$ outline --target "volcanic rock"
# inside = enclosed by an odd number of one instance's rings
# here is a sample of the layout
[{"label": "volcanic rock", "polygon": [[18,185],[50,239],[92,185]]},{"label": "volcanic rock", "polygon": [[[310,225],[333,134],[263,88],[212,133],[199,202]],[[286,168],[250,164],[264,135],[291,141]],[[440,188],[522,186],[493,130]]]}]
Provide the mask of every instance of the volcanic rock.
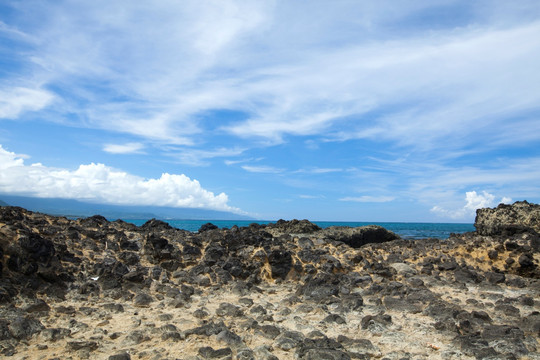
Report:
[{"label": "volcanic rock", "polygon": [[274,224],[270,224],[265,227],[269,231],[275,230],[274,231],[279,233],[294,234],[309,234],[321,230],[320,227],[312,223],[307,220],[295,220],[287,221],[280,219]]},{"label": "volcanic rock", "polygon": [[527,201],[519,201],[511,205],[501,204],[495,209],[486,208],[477,210],[475,225],[477,232],[481,235],[501,235],[510,236],[518,233],[531,232],[540,233],[540,205],[528,203]]},{"label": "volcanic rock", "polygon": [[392,232],[387,230],[382,227],[374,225],[364,226],[355,228],[347,227],[341,227],[333,226],[325,229],[319,232],[320,236],[333,240],[342,242],[354,248],[358,248],[369,243],[381,243],[398,239],[400,238]]},{"label": "volcanic rock", "polygon": [[95,359],[149,359],[168,358],[191,359],[398,359],[407,358],[440,359],[532,359],[540,357],[540,299],[538,205],[519,202],[477,212],[477,232],[453,235],[444,240],[431,239],[405,240],[382,228],[374,226],[355,228],[334,227],[322,229],[306,220],[279,221],[273,224],[221,229],[208,225],[192,233],[154,219],[139,227],[122,221],[111,222],[100,216],[76,220],[45,215],[11,207],[0,207],[0,357],[61,359],[67,356]]}]

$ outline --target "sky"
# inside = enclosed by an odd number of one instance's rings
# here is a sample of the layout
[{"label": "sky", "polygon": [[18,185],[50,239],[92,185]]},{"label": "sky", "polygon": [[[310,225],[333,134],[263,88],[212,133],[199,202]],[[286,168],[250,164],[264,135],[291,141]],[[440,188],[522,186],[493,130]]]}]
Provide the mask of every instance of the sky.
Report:
[{"label": "sky", "polygon": [[521,200],[540,203],[540,1],[496,1],[407,0],[401,1],[270,1],[196,0],[128,1],[4,0],[0,5],[0,194],[76,199],[107,204],[171,206],[221,210],[263,219],[299,219],[343,221],[473,222],[476,209]]}]

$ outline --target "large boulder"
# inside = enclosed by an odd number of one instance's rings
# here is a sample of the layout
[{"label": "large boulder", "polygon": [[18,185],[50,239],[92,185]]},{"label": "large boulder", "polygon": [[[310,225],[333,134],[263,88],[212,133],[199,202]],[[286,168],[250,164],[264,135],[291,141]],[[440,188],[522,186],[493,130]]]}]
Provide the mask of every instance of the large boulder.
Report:
[{"label": "large boulder", "polygon": [[201,233],[207,231],[218,229],[218,226],[215,225],[211,223],[205,223],[199,228],[198,232]]},{"label": "large boulder", "polygon": [[394,240],[399,239],[399,236],[392,232],[380,226],[374,225],[367,225],[369,226],[355,227],[332,226],[321,231],[318,233],[325,238],[332,240],[343,242],[354,248],[358,248],[369,243],[381,243]]},{"label": "large boulder", "polygon": [[157,231],[166,231],[174,229],[167,223],[163,221],[159,220],[153,218],[153,219],[149,220],[140,227],[144,230],[156,232]]},{"label": "large boulder", "polygon": [[511,205],[501,204],[495,208],[490,208],[478,209],[476,213],[475,225],[477,232],[481,235],[513,235],[518,233],[533,232],[540,234],[540,205],[528,203],[527,201],[518,201]]},{"label": "large boulder", "polygon": [[272,232],[277,232],[291,234],[309,234],[321,230],[321,228],[315,224],[307,220],[299,220],[295,219],[288,221],[280,219],[275,223],[266,225],[268,230],[275,230]]}]

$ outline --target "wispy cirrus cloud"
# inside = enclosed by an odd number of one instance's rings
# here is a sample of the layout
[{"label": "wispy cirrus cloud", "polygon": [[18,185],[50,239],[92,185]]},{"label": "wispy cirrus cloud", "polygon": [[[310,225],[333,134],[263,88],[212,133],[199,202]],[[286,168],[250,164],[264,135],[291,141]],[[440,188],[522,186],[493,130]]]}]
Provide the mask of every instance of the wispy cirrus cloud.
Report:
[{"label": "wispy cirrus cloud", "polygon": [[[363,185],[374,192],[392,188],[393,194],[397,199],[412,201],[419,206],[424,205],[441,219],[473,221],[475,208],[496,206],[499,202],[509,202],[510,198],[520,200],[535,198],[537,191],[536,184],[540,182],[540,157],[528,157],[520,159],[501,158],[464,166],[459,166],[438,157],[432,157],[418,159],[400,158],[389,161],[375,159],[370,169],[358,172],[355,179],[364,176],[373,181]],[[399,178],[399,188],[394,184],[388,184],[388,178]],[[468,206],[463,204],[464,193]],[[481,193],[470,189],[484,189]],[[483,204],[478,205],[481,199],[485,200]],[[379,183],[384,185],[382,189],[378,187]]]},{"label": "wispy cirrus cloud", "polygon": [[[182,145],[191,145],[190,136],[202,132],[197,123],[196,114],[209,109],[227,107],[232,97],[225,91],[231,83],[225,78],[211,74],[224,65],[223,56],[240,43],[244,33],[254,30],[266,20],[265,12],[271,4],[240,4],[235,1],[186,1],[181,4],[165,3],[153,4],[100,1],[89,3],[73,3],[64,1],[45,3],[30,0],[19,14],[18,32],[36,39],[24,53],[14,53],[16,60],[33,68],[32,76],[54,87],[61,85],[64,110],[77,107],[85,116],[85,126],[128,133],[150,140]],[[10,3],[15,9],[18,4]]]},{"label": "wispy cirrus cloud", "polygon": [[[183,164],[186,164],[194,166],[204,166],[209,164],[208,160],[214,159],[215,158],[232,157],[241,155],[245,150],[244,148],[219,148],[212,150],[205,150],[185,148],[179,151],[170,151],[169,154],[171,157]],[[236,163],[235,161],[225,160],[231,164]]]},{"label": "wispy cirrus cloud", "polygon": [[344,197],[338,200],[341,200],[339,201],[351,202],[372,203],[381,203],[393,201],[396,198],[392,196],[376,196],[364,195],[366,196],[352,197]]},{"label": "wispy cirrus cloud", "polygon": [[31,37],[27,34],[21,31],[15,27],[11,26],[0,20],[0,34],[9,38],[13,38],[22,40],[27,42],[31,42],[36,40],[37,39]]},{"label": "wispy cirrus cloud", "polygon": [[340,172],[344,171],[343,169],[339,168],[322,168],[314,167],[312,168],[300,169],[294,172],[296,173],[300,173],[319,174],[323,174]]},{"label": "wispy cirrus cloud", "polygon": [[144,144],[135,142],[129,142],[131,143],[119,144],[108,144],[104,145],[103,150],[104,151],[113,154],[128,154],[141,153],[144,148]]},{"label": "wispy cirrus cloud", "polygon": [[0,119],[16,119],[24,113],[30,111],[37,111],[45,108],[53,102],[55,98],[55,95],[49,91],[38,87],[36,88],[32,88],[16,86],[11,88],[0,88]]},{"label": "wispy cirrus cloud", "polygon": [[[392,12],[385,6],[317,3],[320,10],[302,8],[279,1],[253,4],[230,1],[188,1],[178,5],[170,3],[151,4],[96,1],[84,4],[32,2],[20,31],[38,38],[29,57],[20,59],[35,64],[34,75],[52,85],[63,83],[72,95],[62,94],[64,101],[88,108],[86,125],[130,133],[154,141],[194,145],[191,136],[205,131],[196,116],[202,112],[218,109],[233,109],[247,113],[248,119],[218,126],[234,136],[246,138],[258,137],[280,142],[285,135],[326,135],[334,139],[383,138],[409,146],[432,146],[449,136],[458,141],[473,142],[469,135],[479,131],[478,119],[483,118],[483,128],[504,124],[509,115],[538,110],[539,94],[536,86],[540,81],[536,66],[540,51],[540,23],[530,16],[539,7],[530,1],[520,9],[512,9],[497,1],[487,12],[481,5],[467,4],[446,5],[445,11],[457,14],[455,23],[430,25],[435,29],[428,36],[414,27],[412,20],[443,5],[425,1],[393,7]],[[321,22],[314,25],[310,17],[320,13],[326,14]],[[400,23],[406,31],[395,31],[387,24]],[[522,126],[534,124],[533,119],[521,119]],[[513,139],[523,136],[517,130],[508,134]],[[294,32],[294,40],[283,28]],[[423,142],[408,140],[420,136]],[[339,130],[346,123],[348,131]],[[499,134],[487,132],[492,138]],[[362,35],[350,38],[351,33]]]},{"label": "wispy cirrus cloud", "polygon": [[[323,168],[313,167],[289,171],[285,169],[272,166],[264,165],[242,165],[241,168],[247,171],[257,173],[270,173],[277,174],[288,173],[292,175],[299,174],[309,174],[318,175],[336,173],[343,172],[344,170],[340,168]],[[247,160],[231,161],[229,160],[225,162],[228,165],[233,165],[246,162],[252,160]],[[261,159],[255,159],[258,160],[263,160]]]},{"label": "wispy cirrus cloud", "polygon": [[286,171],[284,169],[271,166],[261,165],[256,166],[254,165],[243,165],[240,167],[246,171],[253,173],[259,173],[276,174],[280,174]]},{"label": "wispy cirrus cloud", "polygon": [[[538,194],[537,150],[540,139],[540,71],[540,2],[523,0],[518,6],[503,0],[473,2],[426,0],[386,3],[313,1],[312,6],[283,0],[247,3],[239,0],[188,0],[181,3],[166,1],[155,3],[98,0],[90,2],[28,0],[24,2],[6,0],[2,5],[10,8],[10,17],[0,15],[0,50],[11,55],[3,60],[0,76],[0,118],[69,125],[74,129],[95,129],[101,134],[129,134],[130,144],[105,144],[102,149],[110,154],[136,153],[150,157],[159,152],[159,161],[170,164],[170,160],[189,166],[211,165],[219,159],[246,178],[264,176],[291,188],[328,189],[331,183],[341,184],[332,194],[325,192],[326,197],[360,204],[390,198],[424,204],[428,208],[461,209],[463,193],[484,188],[488,193],[512,196]],[[368,196],[356,196],[348,194],[376,194]]]},{"label": "wispy cirrus cloud", "polygon": [[301,194],[297,196],[302,199],[322,199],[326,197],[323,195],[315,195]]},{"label": "wispy cirrus cloud", "polygon": [[[506,123],[509,115],[538,110],[539,95],[535,90],[539,79],[536,75],[529,76],[534,67],[534,59],[540,58],[540,41],[535,36],[540,30],[540,21],[512,28],[460,30],[451,34],[435,33],[429,38],[408,38],[365,45],[346,46],[330,53],[316,53],[294,66],[280,70],[280,82],[275,84],[280,95],[272,93],[274,83],[267,79],[251,85],[251,94],[266,92],[265,97],[276,101],[264,103],[264,112],[229,128],[232,133],[241,136],[260,136],[280,139],[284,134],[301,135],[328,133],[330,139],[345,140],[367,138],[393,140],[402,145],[431,149],[443,139],[454,138],[462,147],[464,143],[475,144],[472,135],[480,132],[495,138],[499,134],[485,129]],[[519,126],[508,134],[508,140],[522,136]],[[511,76],[500,76],[501,69],[511,69],[519,67]],[[532,119],[519,119],[523,126],[534,125]],[[345,132],[339,130],[341,124],[347,124]],[[511,94],[502,89],[514,89]],[[423,138],[421,142],[414,141],[418,137]]]}]

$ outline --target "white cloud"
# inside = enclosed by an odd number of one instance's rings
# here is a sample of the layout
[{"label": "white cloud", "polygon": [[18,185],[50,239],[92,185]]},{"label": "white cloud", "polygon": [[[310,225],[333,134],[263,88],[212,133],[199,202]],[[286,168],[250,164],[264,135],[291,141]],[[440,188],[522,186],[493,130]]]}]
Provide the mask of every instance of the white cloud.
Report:
[{"label": "white cloud", "polygon": [[114,154],[126,154],[141,153],[141,151],[144,147],[145,146],[141,143],[131,142],[132,143],[120,144],[108,144],[104,145],[103,150],[106,152]]},{"label": "white cloud", "polygon": [[29,111],[37,111],[46,107],[52,103],[55,97],[52,93],[46,90],[38,88],[15,87],[13,88],[4,88],[0,89],[0,118],[12,119],[16,119],[23,113]]},{"label": "white cloud", "polygon": [[159,178],[153,179],[147,179],[114,169],[103,164],[96,164],[80,165],[75,171],[48,167],[39,164],[25,165],[23,159],[15,154],[4,149],[0,145],[0,192],[11,194],[21,194],[37,197],[52,197],[84,200],[103,203],[125,205],[138,205],[201,208],[240,213],[241,210],[228,205],[228,196],[224,193],[216,194],[203,188],[197,180],[193,180],[182,174],[178,175],[165,173]]},{"label": "white cloud", "polygon": [[359,197],[346,197],[338,199],[341,201],[351,202],[376,203],[381,203],[393,201],[396,197],[388,196],[361,196]]},{"label": "white cloud", "polygon": [[265,159],[262,157],[258,157],[260,158],[247,158],[235,160],[225,160],[224,163],[229,166],[243,163],[256,162],[263,160]]},{"label": "white cloud", "polygon": [[49,84],[62,84],[64,100],[60,113],[75,108],[77,113],[84,114],[85,126],[134,134],[150,140],[179,145],[192,145],[190,135],[202,132],[198,125],[197,114],[214,108],[226,108],[233,102],[228,88],[235,85],[219,70],[242,57],[229,53],[248,37],[253,36],[267,20],[273,6],[272,2],[250,4],[238,1],[207,1],[189,0],[178,3],[167,1],[155,3],[129,3],[96,0],[90,3],[57,2],[53,4],[29,0],[21,19],[21,31],[36,39],[31,48],[21,55],[20,61],[33,65],[30,77],[36,77]]},{"label": "white cloud", "polygon": [[[190,145],[190,136],[204,131],[197,116],[206,111],[231,108],[249,114],[248,119],[238,123],[217,125],[236,136],[265,138],[281,142],[285,134],[302,135],[322,134],[335,139],[386,138],[417,146],[431,146],[442,138],[468,139],[464,134],[476,133],[480,117],[485,125],[501,125],[508,115],[535,108],[539,101],[537,62],[540,55],[540,23],[533,20],[539,6],[532,1],[514,9],[503,4],[444,4],[449,10],[469,14],[468,22],[444,26],[435,23],[431,32],[419,31],[410,21],[443,5],[428,1],[409,2],[400,5],[318,2],[312,9],[282,1],[248,3],[240,1],[195,1],[147,3],[96,1],[84,3],[29,3],[26,21],[17,31],[35,37],[29,58],[37,67],[32,75],[52,84],[62,83],[73,96],[73,107],[82,106],[91,126],[134,134],[151,140]],[[112,101],[109,93],[100,93],[91,87],[106,82],[112,95],[119,95],[123,101]],[[346,132],[334,126],[351,117],[355,119]],[[507,138],[523,136],[522,126],[513,126]],[[420,136],[423,142],[413,141]]]},{"label": "white cloud", "polygon": [[297,196],[302,199],[323,199],[326,197],[323,195],[313,195],[301,194]]},{"label": "white cloud", "polygon": [[[287,67],[276,64],[276,68],[259,69],[272,75],[251,83],[244,95],[260,103],[259,108],[252,117],[244,122],[227,127],[233,134],[246,137],[259,136],[280,140],[284,134],[300,135],[322,134],[342,140],[360,138],[390,139],[406,145],[424,148],[442,144],[440,140],[452,136],[460,143],[472,140],[467,136],[481,130],[492,137],[498,137],[499,133],[486,130],[504,124],[510,114],[536,109],[540,96],[537,88],[540,78],[533,70],[540,55],[540,41],[536,35],[540,30],[539,22],[504,29],[482,28],[461,29],[448,33],[434,33],[429,37],[408,37],[370,44],[354,44],[329,51],[310,51],[309,56]],[[521,125],[506,134],[508,139],[522,136]],[[347,120],[346,131],[340,131],[338,125]],[[500,75],[505,69],[512,69],[511,75]],[[520,119],[523,124],[535,124],[530,120]],[[514,89],[511,94],[503,89]],[[424,141],[416,141],[420,136]]]},{"label": "white cloud", "polygon": [[[425,206],[430,209],[437,205],[438,213],[442,215],[444,210],[449,210],[453,213],[458,209],[463,209],[465,193],[471,189],[484,189],[489,193],[496,195],[496,200],[502,199],[502,195],[514,199],[527,199],[533,202],[538,196],[538,184],[540,184],[540,157],[528,157],[526,153],[521,157],[516,158],[492,157],[480,155],[472,155],[465,151],[457,157],[461,160],[457,164],[452,161],[455,154],[436,154],[432,153],[423,155],[415,154],[411,155],[398,153],[388,156],[383,159],[370,158],[369,165],[362,166],[357,172],[353,172],[355,181],[362,183],[362,191],[374,193],[390,189],[396,197],[413,202],[421,206]],[[462,160],[471,160],[468,165],[464,165]],[[503,202],[509,202],[506,198]],[[479,160],[474,159],[479,156]]]},{"label": "white cloud", "polygon": [[17,28],[12,27],[8,25],[4,22],[0,20],[0,33],[2,33],[9,37],[20,39],[28,41],[32,41],[32,39],[28,37],[28,35],[23,32],[19,31]]},{"label": "white cloud", "polygon": [[[195,166],[202,166],[210,164],[206,160],[219,157],[223,157],[236,156],[240,155],[246,150],[242,148],[224,148],[220,148],[212,150],[190,149],[184,149],[178,152],[174,151],[170,151],[169,155],[180,162],[180,163]],[[236,162],[227,160],[225,162],[228,166]]]},{"label": "white cloud", "polygon": [[242,168],[243,169],[249,172],[256,173],[268,173],[277,174],[282,173],[286,170],[270,166],[267,166],[263,165],[259,166],[243,165]]},{"label": "white cloud", "polygon": [[504,197],[501,199],[501,203],[505,204],[509,204],[512,203],[512,198],[508,197]]},{"label": "white cloud", "polygon": [[[456,219],[471,219],[475,214],[477,209],[494,207],[498,204],[495,199],[496,199],[495,195],[484,191],[480,194],[475,191],[469,191],[471,192],[466,192],[465,197],[466,204],[461,208],[449,210],[437,205],[432,208],[431,211],[441,216]],[[499,203],[509,203],[513,200],[508,197],[503,197]]]},{"label": "white cloud", "polygon": [[[532,150],[540,140],[539,106],[540,1],[522,1],[519,6],[503,0],[475,2],[428,0],[398,2],[316,1],[312,5],[280,0],[249,2],[238,0],[199,0],[143,2],[95,0],[90,2],[26,0],[24,8],[13,8],[17,16],[0,23],[0,35],[11,39],[0,46],[13,57],[13,69],[7,67],[0,89],[0,117],[21,118],[29,111],[53,108],[36,121],[69,122],[78,128],[94,128],[135,135],[140,142],[161,150],[185,165],[203,165],[222,154],[269,157],[262,148],[281,142],[298,141],[311,150],[335,150],[336,161],[313,156],[313,167],[289,172],[302,166],[272,157],[284,169],[261,165],[255,160],[223,159],[227,165],[244,165],[244,171],[284,175],[274,177],[290,186],[303,187],[305,183],[290,178],[303,173],[324,173],[337,168],[355,167],[342,182],[348,194],[391,194],[397,198],[437,206],[442,210],[463,208],[455,199],[469,189],[486,189],[490,192],[526,198],[537,196],[540,179],[540,162]],[[404,157],[402,163],[371,168],[370,155],[391,159]],[[109,144],[108,151],[129,152],[128,144]],[[494,164],[492,149],[511,158]],[[369,197],[348,197],[349,201],[367,201]],[[221,110],[240,115],[222,117]],[[19,84],[19,93],[8,84]],[[316,182],[327,176],[312,176]],[[332,142],[354,140],[340,145]]]},{"label": "white cloud", "polygon": [[472,211],[476,211],[476,209],[489,207],[493,206],[495,200],[495,196],[485,191],[482,192],[482,194],[477,194],[475,190],[470,192],[466,192],[466,204],[464,207],[464,209]]},{"label": "white cloud", "polygon": [[294,172],[299,173],[319,174],[333,173],[337,172],[341,172],[344,170],[340,168],[321,168],[315,167],[313,168],[301,169]]},{"label": "white cloud", "polygon": [[245,160],[230,160],[228,159],[223,162],[228,166],[234,165],[245,162]]},{"label": "white cloud", "polygon": [[[144,114],[148,112],[148,115],[132,114],[128,112],[123,113],[124,110],[122,106],[107,106],[100,105],[88,112],[90,118],[98,122],[94,126],[117,132],[135,135],[152,141],[158,143],[162,143],[178,145],[193,145],[194,142],[190,136],[199,132],[197,125],[186,121],[178,121],[174,122],[173,118],[180,115],[171,113],[169,114],[164,114],[149,112],[145,108],[139,110]],[[133,107],[138,107],[134,104]]]}]

